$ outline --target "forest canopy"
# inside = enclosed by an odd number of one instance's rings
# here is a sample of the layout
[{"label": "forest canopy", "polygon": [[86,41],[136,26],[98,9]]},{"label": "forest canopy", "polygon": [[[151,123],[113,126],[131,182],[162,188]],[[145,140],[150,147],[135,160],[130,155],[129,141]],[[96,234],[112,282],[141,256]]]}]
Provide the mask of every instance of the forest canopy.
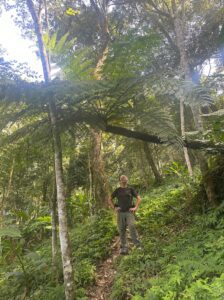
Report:
[{"label": "forest canopy", "polygon": [[[171,287],[172,277],[166,282],[169,268],[177,273],[177,266],[163,265],[160,251],[153,256],[152,248],[161,243],[165,252],[175,255],[162,234],[173,234],[171,227],[177,232],[177,242],[184,243],[184,239],[192,242],[188,235],[196,229],[189,227],[196,214],[201,215],[195,225],[198,229],[205,220],[203,214],[210,213],[207,224],[216,226],[222,212],[223,190],[224,116],[224,51],[224,13],[223,1],[187,0],[122,0],[95,0],[85,1],[53,0],[20,0],[10,1],[0,0],[0,13],[11,12],[13,20],[24,38],[31,40],[38,49],[36,54],[42,65],[43,77],[32,71],[27,65],[8,59],[4,45],[0,45],[0,165],[0,264],[3,268],[0,274],[0,289],[6,299],[90,299],[90,286],[96,282],[96,271],[99,265],[110,253],[116,231],[108,200],[121,174],[127,174],[130,182],[143,197],[142,211],[137,212],[139,232],[145,239],[145,266],[135,270],[141,273],[141,279],[156,276],[165,269],[158,281],[153,279],[151,289],[148,284],[128,289],[127,284],[135,272],[128,270],[127,281],[122,281],[126,266],[122,260],[110,292],[111,299],[197,299],[197,288],[210,282],[209,291],[212,295],[209,299],[217,299],[213,287],[221,282],[224,270],[220,269],[218,275],[213,277],[194,275],[199,281],[187,281],[178,288]],[[147,270],[147,255],[154,258],[154,265],[149,263],[152,273]],[[141,256],[133,251],[129,258],[139,262]],[[6,297],[9,286],[16,280],[17,284]],[[119,279],[125,292],[119,293]],[[152,242],[150,227],[155,229]],[[89,250],[85,245],[85,239],[89,241]],[[42,275],[48,264],[49,270]],[[158,208],[158,223],[155,217]],[[212,238],[208,234],[207,238],[212,243]],[[175,218],[179,227],[174,226]],[[181,232],[186,227],[186,234]]]}]

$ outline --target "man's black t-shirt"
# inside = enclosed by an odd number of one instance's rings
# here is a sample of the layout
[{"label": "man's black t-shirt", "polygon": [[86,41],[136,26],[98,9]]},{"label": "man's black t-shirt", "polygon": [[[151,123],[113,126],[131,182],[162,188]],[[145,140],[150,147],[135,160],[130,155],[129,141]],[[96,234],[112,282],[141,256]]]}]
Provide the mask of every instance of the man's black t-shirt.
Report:
[{"label": "man's black t-shirt", "polygon": [[138,195],[134,188],[130,187],[118,187],[112,194],[111,196],[113,200],[113,198],[117,198],[118,202],[117,201],[117,206],[120,207],[120,211],[122,212],[126,212],[129,211],[130,208],[133,207],[133,197],[137,197]]}]

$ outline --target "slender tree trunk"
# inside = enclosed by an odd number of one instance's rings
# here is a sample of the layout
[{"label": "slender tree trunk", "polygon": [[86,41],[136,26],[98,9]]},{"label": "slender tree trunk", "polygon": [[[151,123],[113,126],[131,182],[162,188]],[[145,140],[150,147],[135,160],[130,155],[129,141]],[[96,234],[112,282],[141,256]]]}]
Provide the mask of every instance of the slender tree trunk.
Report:
[{"label": "slender tree trunk", "polygon": [[88,163],[89,179],[89,195],[88,199],[89,198],[88,202],[89,206],[89,211],[91,216],[93,213],[93,205],[92,200],[93,202],[93,182],[92,178],[91,163],[91,159],[89,154],[88,156]]},{"label": "slender tree trunk", "polygon": [[[9,176],[8,186],[6,191],[5,193],[5,188],[3,188],[3,192],[1,196],[0,197],[0,229],[3,228],[4,218],[4,205],[5,201],[7,201],[10,195],[11,189],[12,191],[12,182],[14,170],[15,160],[15,158],[13,158],[12,164],[10,169]],[[2,240],[0,236],[0,256],[2,256]]]},{"label": "slender tree trunk", "polygon": [[154,161],[154,160],[151,149],[150,148],[148,144],[144,142],[143,145],[144,152],[147,160],[153,173],[155,178],[155,182],[159,184],[162,182],[162,177],[158,170]]},{"label": "slender tree trunk", "polygon": [[9,178],[7,191],[5,196],[6,198],[6,200],[9,196],[12,189],[12,182],[14,170],[15,160],[15,158],[13,158],[11,168],[9,174]]},{"label": "slender tree trunk", "polygon": [[[55,174],[56,179],[57,195],[58,212],[59,224],[59,233],[60,243],[62,258],[65,292],[66,300],[74,300],[74,283],[72,263],[72,258],[71,249],[68,231],[67,216],[66,207],[64,186],[63,179],[62,156],[60,135],[57,124],[57,113],[55,103],[50,100],[49,103],[49,109],[50,119],[52,131],[54,150]],[[50,69],[50,65],[48,60],[48,56],[43,42],[43,33],[40,18],[38,18],[34,5],[32,0],[27,0],[27,5],[31,14],[33,20],[39,48],[45,82],[49,83],[51,79]]]},{"label": "slender tree trunk", "polygon": [[46,203],[47,199],[48,185],[48,181],[46,177],[43,181],[42,186],[42,202],[45,203]]},{"label": "slender tree trunk", "polygon": [[59,232],[60,244],[62,256],[63,271],[64,277],[65,291],[66,299],[69,300],[74,300],[74,284],[72,262],[72,255],[68,229],[67,215],[66,206],[65,191],[63,179],[62,156],[60,135],[57,124],[57,114],[55,104],[52,102],[50,102],[49,105],[50,116],[52,132],[54,144],[55,166],[55,172],[57,192],[58,215],[59,223]]},{"label": "slender tree trunk", "polygon": [[[4,217],[4,208],[5,192],[3,188],[3,192],[1,196],[0,197],[0,229],[4,228],[3,227]],[[2,239],[0,235],[0,256],[2,256]]]},{"label": "slender tree trunk", "polygon": [[[185,124],[184,107],[184,100],[182,96],[180,98],[180,114],[181,130],[181,134],[183,139],[187,138],[186,137],[185,128]],[[193,176],[193,172],[191,163],[188,150],[186,147],[183,147],[184,154],[185,160],[188,170],[188,172],[191,177]]]},{"label": "slender tree trunk", "polygon": [[53,191],[51,199],[51,217],[52,235],[52,276],[55,282],[57,283],[58,281],[58,274],[57,255],[57,193],[55,180],[54,179]]},{"label": "slender tree trunk", "polygon": [[[157,145],[154,144],[154,149],[156,161],[157,168],[161,176],[163,177],[163,175],[162,164],[158,154],[158,149]],[[171,154],[172,156],[172,153]]]},{"label": "slender tree trunk", "polygon": [[[185,78],[186,79],[188,79],[189,75],[189,68],[187,60],[186,52],[185,48],[184,31],[184,25],[179,15],[179,12],[177,8],[176,1],[172,0],[173,17],[174,21],[174,26],[176,35],[176,39],[177,47],[179,51],[180,55],[180,63],[181,71],[182,71]],[[179,100],[180,100],[180,112],[181,132],[182,138],[186,138],[185,127],[184,106],[184,98],[182,95]],[[187,147],[183,147],[184,155],[189,174],[191,176],[193,176],[193,172],[189,155]],[[184,2],[183,0],[183,4],[184,6]]]}]

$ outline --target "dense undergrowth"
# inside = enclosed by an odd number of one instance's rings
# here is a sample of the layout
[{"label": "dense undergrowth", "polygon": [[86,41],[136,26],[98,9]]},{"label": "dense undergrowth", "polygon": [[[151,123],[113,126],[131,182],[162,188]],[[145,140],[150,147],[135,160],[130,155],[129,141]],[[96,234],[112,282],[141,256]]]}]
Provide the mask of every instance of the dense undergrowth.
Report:
[{"label": "dense undergrowth", "polygon": [[[218,208],[205,210],[199,194],[199,185],[192,182],[179,182],[175,179],[143,195],[141,206],[137,213],[137,224],[143,246],[143,251],[130,247],[129,255],[118,257],[116,264],[117,272],[111,293],[110,300],[132,299],[137,300],[157,300],[162,299],[166,300],[185,299],[224,299],[224,205],[220,204]],[[58,268],[56,273],[52,275],[51,260],[51,250],[50,239],[44,239],[39,246],[35,244],[29,248],[25,249],[18,255],[1,262],[0,281],[0,300],[23,299],[23,294],[30,299],[39,300],[64,300],[63,279],[60,258],[58,254]],[[94,284],[97,264],[110,254],[110,245],[116,233],[115,218],[108,212],[103,211],[97,216],[89,218],[83,223],[79,223],[71,231],[71,240],[73,252],[76,289],[76,300],[87,299],[86,294],[89,285]],[[14,261],[8,265],[7,261]]]},{"label": "dense undergrowth", "polygon": [[[4,300],[23,299],[23,295],[30,299],[41,300],[61,300],[65,299],[63,287],[63,277],[60,258],[58,254],[58,270],[52,276],[51,259],[51,245],[50,240],[44,240],[40,246],[36,246],[31,250],[25,249],[22,254],[16,257],[13,264],[8,265],[4,262],[1,262],[0,281],[0,299]],[[87,299],[85,296],[85,288],[94,281],[96,265],[108,255],[110,243],[116,233],[116,229],[110,213],[103,211],[97,216],[88,218],[84,224],[77,225],[71,232],[71,239],[74,263],[74,274],[76,286],[76,299]],[[55,277],[58,277],[58,284],[55,283]]]},{"label": "dense undergrowth", "polygon": [[[191,186],[171,184],[158,188],[144,197],[143,202],[138,214],[138,225],[144,247],[144,251],[133,250],[130,255],[120,259],[117,268],[117,276],[115,281],[110,299],[157,300],[192,299],[196,300],[203,299],[224,299],[224,205],[220,205],[218,208],[209,210],[202,213],[197,187]],[[192,200],[189,202],[189,193],[191,193]]]}]

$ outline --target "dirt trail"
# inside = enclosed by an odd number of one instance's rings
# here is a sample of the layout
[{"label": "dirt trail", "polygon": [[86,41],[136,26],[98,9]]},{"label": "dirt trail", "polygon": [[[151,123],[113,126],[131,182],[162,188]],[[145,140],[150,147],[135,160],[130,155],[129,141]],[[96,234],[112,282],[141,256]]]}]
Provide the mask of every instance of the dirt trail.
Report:
[{"label": "dirt trail", "polygon": [[105,261],[101,263],[97,269],[96,274],[96,280],[95,285],[90,288],[88,292],[88,299],[91,300],[108,300],[110,295],[111,288],[113,283],[116,272],[115,267],[115,261],[119,254],[119,239],[117,236],[114,240],[114,242],[111,247],[111,255]]}]

